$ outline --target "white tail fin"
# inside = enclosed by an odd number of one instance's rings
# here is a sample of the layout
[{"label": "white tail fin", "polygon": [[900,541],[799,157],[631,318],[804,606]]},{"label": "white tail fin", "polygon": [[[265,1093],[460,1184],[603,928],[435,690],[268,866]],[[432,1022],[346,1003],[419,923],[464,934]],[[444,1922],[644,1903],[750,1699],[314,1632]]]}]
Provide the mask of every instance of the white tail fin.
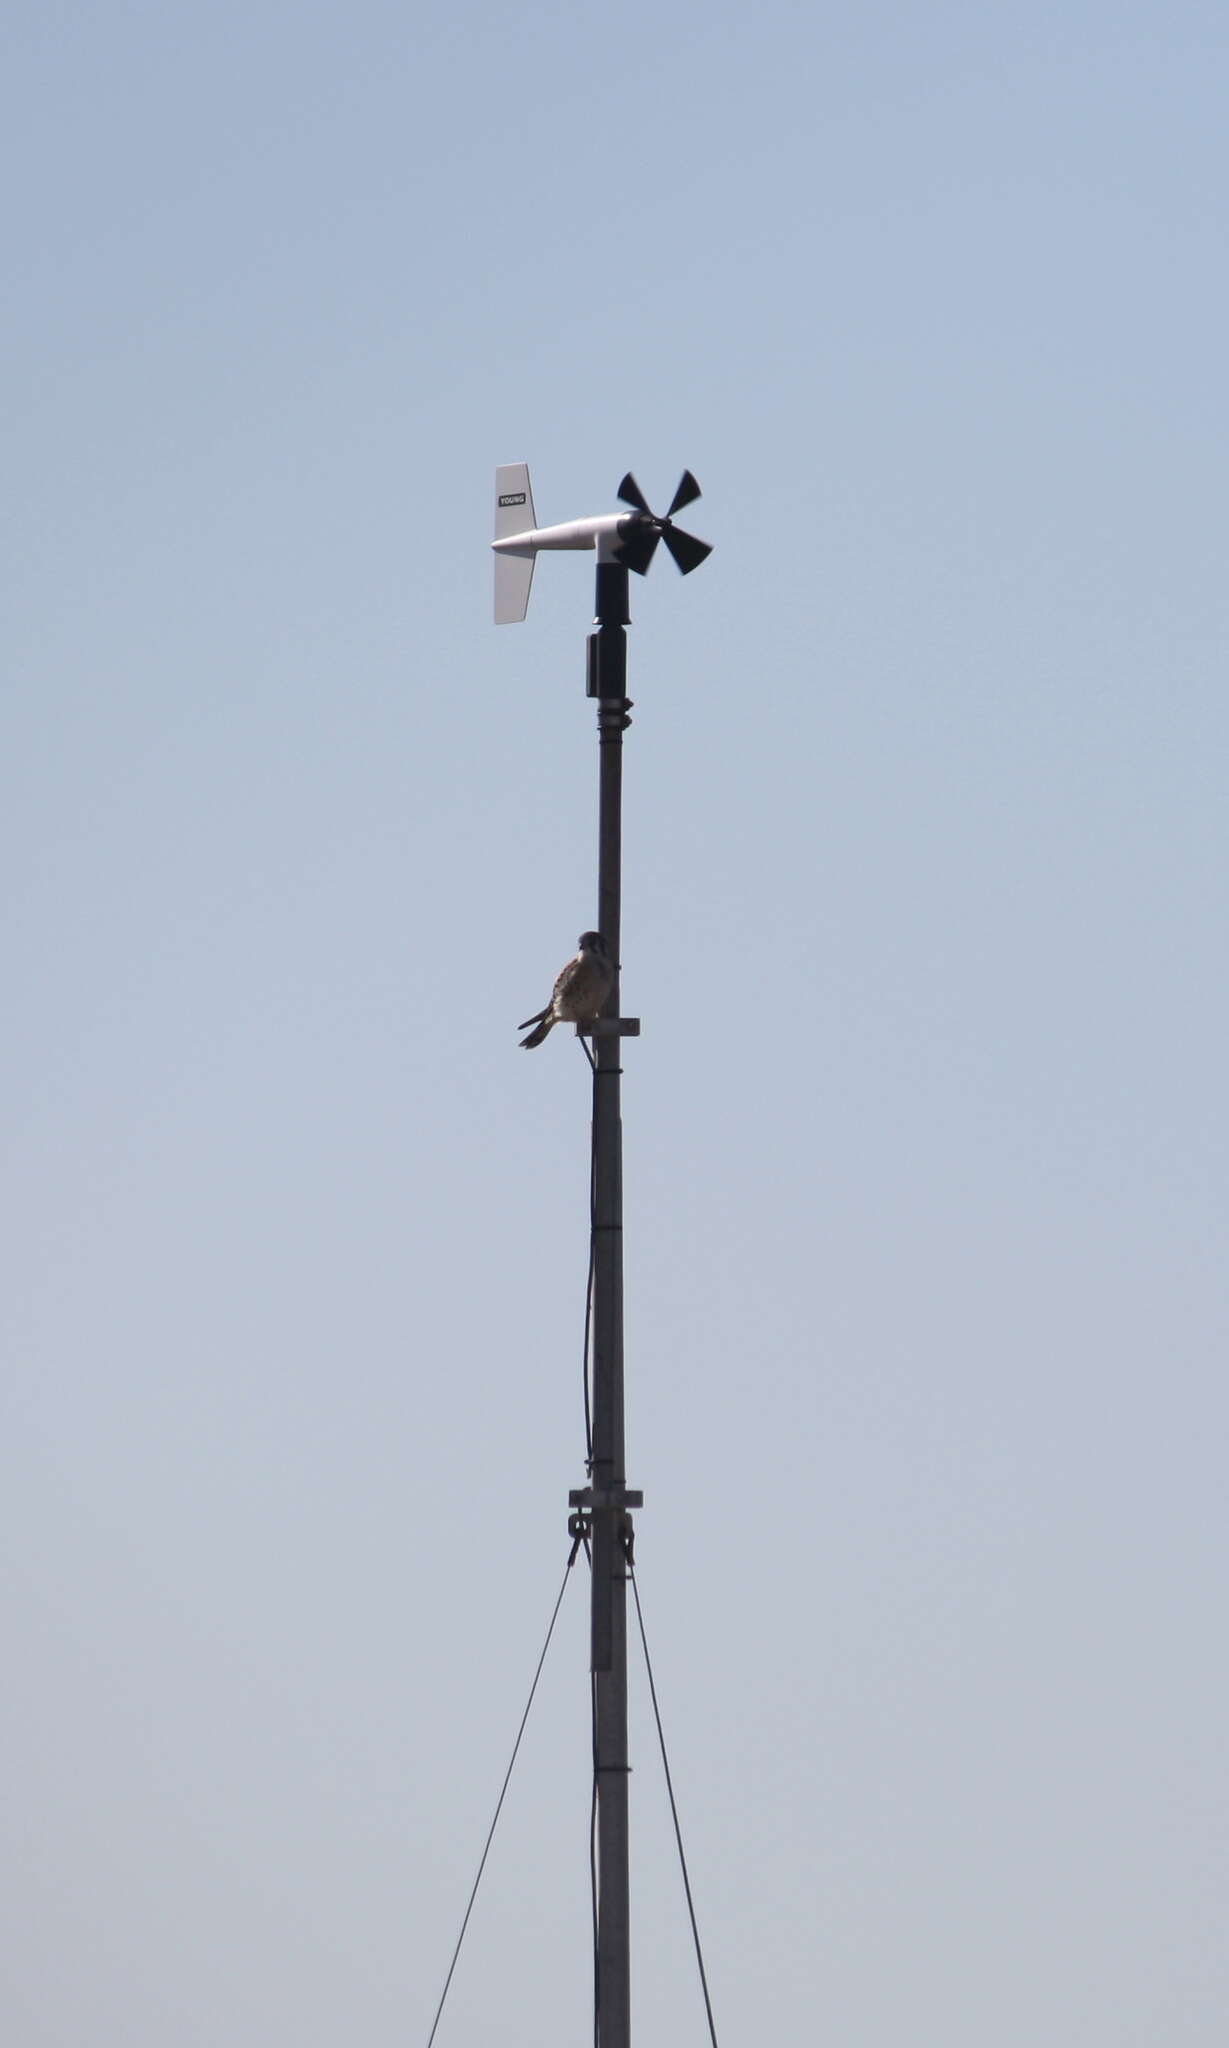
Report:
[{"label": "white tail fin", "polygon": [[[494,539],[498,540],[534,529],[536,524],[527,463],[497,467]],[[532,550],[525,553],[501,552],[494,556],[494,615],[496,623],[518,622],[525,619],[536,556]]]}]

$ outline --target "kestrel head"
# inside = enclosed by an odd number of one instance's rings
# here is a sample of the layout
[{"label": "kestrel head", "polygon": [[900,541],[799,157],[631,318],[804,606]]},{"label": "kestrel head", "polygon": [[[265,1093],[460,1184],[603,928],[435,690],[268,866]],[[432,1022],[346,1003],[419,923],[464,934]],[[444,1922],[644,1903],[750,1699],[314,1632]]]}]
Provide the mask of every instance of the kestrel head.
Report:
[{"label": "kestrel head", "polygon": [[586,931],[580,935],[578,943],[580,952],[593,952],[603,958],[608,957],[607,947],[604,939],[600,933],[595,931]]}]

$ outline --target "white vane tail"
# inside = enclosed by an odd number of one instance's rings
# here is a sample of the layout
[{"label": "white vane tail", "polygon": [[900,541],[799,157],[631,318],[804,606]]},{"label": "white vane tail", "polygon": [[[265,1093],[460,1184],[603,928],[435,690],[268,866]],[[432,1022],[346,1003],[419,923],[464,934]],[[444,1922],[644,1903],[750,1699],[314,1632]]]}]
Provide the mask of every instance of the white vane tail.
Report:
[{"label": "white vane tail", "polygon": [[[494,618],[496,623],[521,622],[526,616],[536,552],[531,549],[496,552],[494,564]],[[527,463],[497,467],[494,536],[495,541],[533,531],[536,524]]]}]

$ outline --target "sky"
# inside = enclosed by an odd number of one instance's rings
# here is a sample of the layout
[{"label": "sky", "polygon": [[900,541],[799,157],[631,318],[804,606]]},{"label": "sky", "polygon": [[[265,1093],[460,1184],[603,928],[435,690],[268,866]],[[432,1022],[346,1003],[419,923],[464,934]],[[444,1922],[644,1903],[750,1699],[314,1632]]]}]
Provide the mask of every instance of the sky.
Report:
[{"label": "sky", "polygon": [[[636,1560],[721,2048],[763,2037],[962,2048],[1220,2048],[1229,1984],[1226,1150],[1226,104],[1229,40],[1223,9],[1197,4],[623,6],[13,1],[0,34],[7,223],[2,764],[4,1166],[1,2034],[15,2048],[237,2048],[425,2043],[567,1555],[567,1489],[582,1483],[589,1075],[565,1032],[526,1061],[515,1034],[595,915],[596,729],[583,686],[592,561],[544,559],[524,625],[491,624],[493,467],[527,460],[544,523],[607,510],[628,467],[659,506],[688,465],[705,491],[683,522],[715,547],[700,573],[634,579],[625,770],[624,1009],[644,1022],[624,1061],[628,1482],[644,1489]],[[566,2048],[591,2029],[587,1617],[574,1573],[440,2027],[437,2048]],[[632,1663],[633,2024],[639,2041],[708,2040],[642,1672]]]}]

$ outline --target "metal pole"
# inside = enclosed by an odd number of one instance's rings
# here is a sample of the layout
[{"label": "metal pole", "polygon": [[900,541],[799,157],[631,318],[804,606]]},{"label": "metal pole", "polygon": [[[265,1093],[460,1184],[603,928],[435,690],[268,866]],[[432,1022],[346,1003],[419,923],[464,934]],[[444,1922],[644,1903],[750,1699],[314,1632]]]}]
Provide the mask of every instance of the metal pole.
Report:
[{"label": "metal pole", "polygon": [[[594,1693],[594,1766],[597,1778],[597,2027],[599,2048],[630,2048],[630,1992],[626,1583],[625,1541],[629,1527],[625,1481],[621,1138],[620,1089],[622,1037],[616,1032],[594,1035],[594,1261],[593,1298],[591,1663]],[[628,723],[625,626],[628,621],[628,570],[599,542],[596,578],[596,629],[589,642],[589,691],[598,698],[599,764],[599,926],[617,971],[604,1016],[619,1019],[622,737]]]}]

